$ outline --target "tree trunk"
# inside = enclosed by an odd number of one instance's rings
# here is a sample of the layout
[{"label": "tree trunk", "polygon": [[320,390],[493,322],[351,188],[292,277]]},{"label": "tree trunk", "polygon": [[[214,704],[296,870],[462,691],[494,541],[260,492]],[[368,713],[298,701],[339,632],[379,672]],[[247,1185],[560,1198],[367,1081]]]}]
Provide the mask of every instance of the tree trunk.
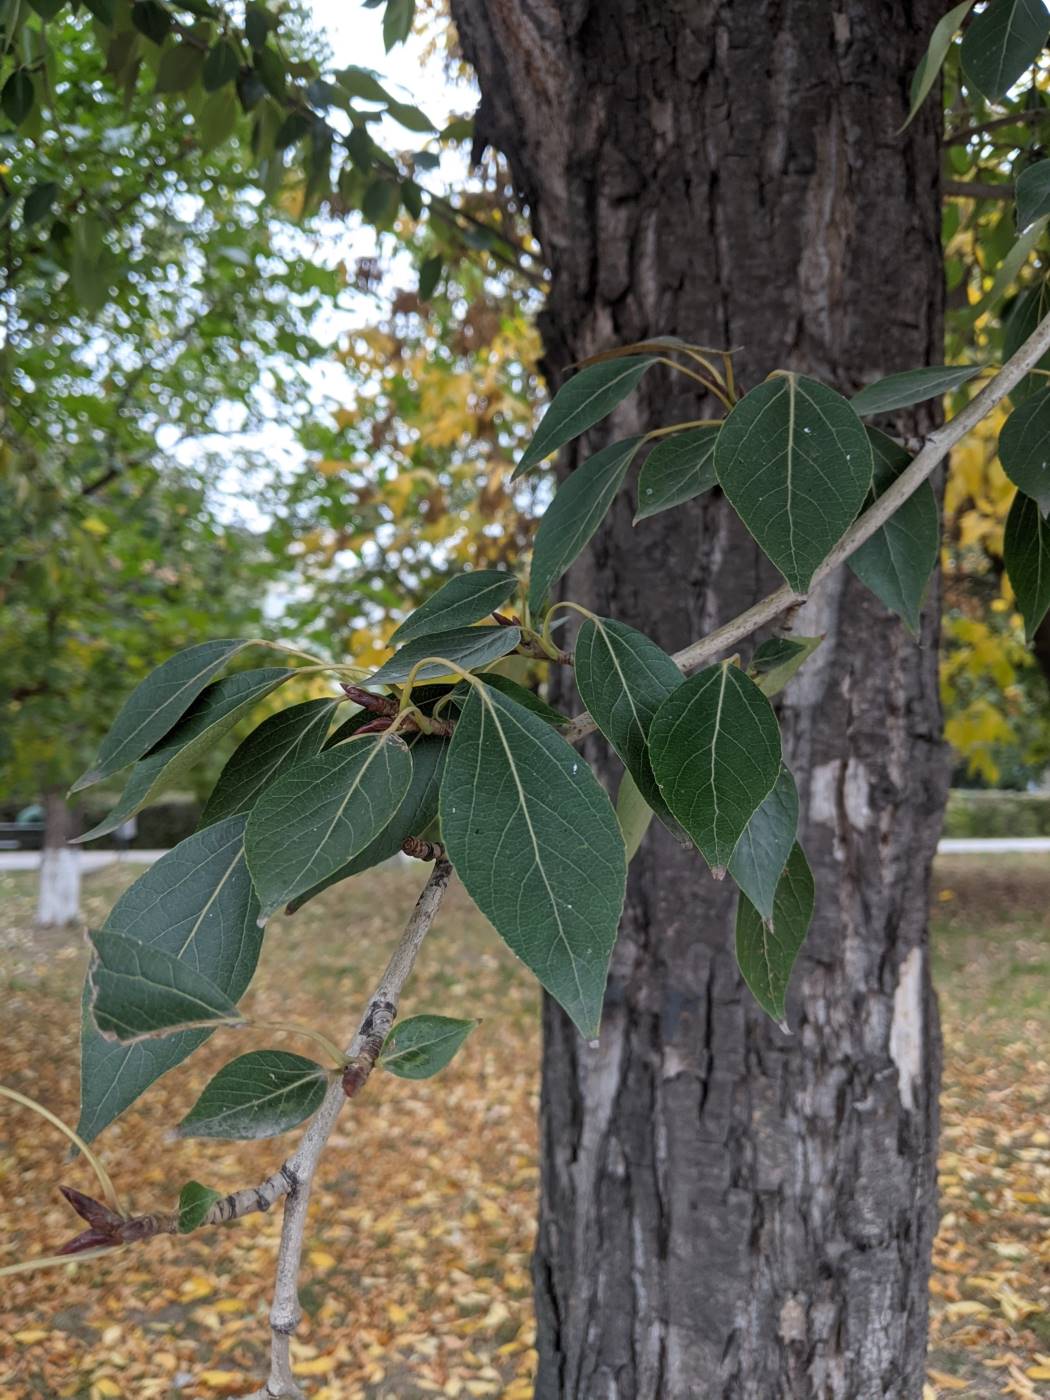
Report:
[{"label": "tree trunk", "polygon": [[66,844],[74,834],[74,815],[61,789],[50,789],[45,796],[45,831],[40,870],[36,924],[41,927],[56,926],[78,923],[80,918],[81,853],[79,848]]},{"label": "tree trunk", "polygon": [[[545,1005],[540,1225],[535,1258],[540,1400],[649,1400],[918,1397],[922,1390],[930,1245],[935,1226],[935,1157],[940,1043],[927,954],[928,877],[947,781],[937,694],[937,596],[931,596],[917,642],[843,569],[818,590],[794,620],[796,631],[827,638],[780,704],[786,751],[803,797],[802,839],[818,882],[818,909],[789,997],[790,1036],[758,1012],[734,967],[732,891],[655,826],[633,864],[598,1049],[588,1048],[553,1004]],[[507,153],[553,277],[542,324],[549,377],[558,382],[571,362],[614,345],[666,334],[738,349],[737,374],[751,386],[777,366],[810,373],[846,391],[880,375],[943,357],[937,99],[902,136],[909,81],[943,5],[930,0],[452,0],[464,49],[481,82],[477,137]],[[779,581],[717,494],[634,527],[627,492],[567,584],[570,596],[642,629],[670,650],[706,633]],[[710,412],[683,378],[651,371],[638,395],[560,464],[563,471],[610,439]],[[933,410],[898,419],[908,433],[932,427]],[[589,755],[611,783],[617,769],[597,743]]]}]

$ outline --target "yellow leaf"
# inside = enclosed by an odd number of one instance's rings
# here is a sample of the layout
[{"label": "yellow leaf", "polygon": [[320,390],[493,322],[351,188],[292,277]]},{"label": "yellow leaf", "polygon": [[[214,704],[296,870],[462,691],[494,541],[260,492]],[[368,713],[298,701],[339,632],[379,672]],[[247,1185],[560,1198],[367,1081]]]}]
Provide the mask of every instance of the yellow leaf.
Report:
[{"label": "yellow leaf", "polygon": [[337,1358],[333,1353],[310,1360],[293,1363],[293,1370],[296,1375],[313,1376],[327,1375],[337,1367]]},{"label": "yellow leaf", "polygon": [[316,1249],[309,1252],[309,1261],[313,1267],[318,1269],[327,1270],[334,1268],[338,1261],[329,1253],[322,1250]]},{"label": "yellow leaf", "polygon": [[242,1373],[223,1370],[208,1370],[201,1373],[199,1377],[199,1382],[211,1389],[218,1389],[230,1386],[240,1386],[244,1380]]},{"label": "yellow leaf", "polygon": [[14,1334],[14,1340],[24,1345],[31,1345],[44,1339],[49,1335],[46,1330],[38,1329],[28,1329]]},{"label": "yellow leaf", "polygon": [[1046,1380],[1050,1380],[1050,1366],[1044,1365],[1040,1365],[1027,1369],[1026,1374],[1030,1379],[1042,1381]]},{"label": "yellow leaf", "polygon": [[960,1391],[969,1389],[969,1381],[929,1368],[927,1372],[928,1376],[939,1388]]},{"label": "yellow leaf", "polygon": [[990,1312],[990,1308],[986,1305],[975,1300],[961,1300],[947,1305],[944,1312],[950,1316],[984,1316]]},{"label": "yellow leaf", "polygon": [[105,1400],[113,1400],[113,1397],[120,1397],[122,1393],[116,1382],[109,1378],[102,1378],[92,1384],[91,1389],[91,1400],[101,1397]]}]

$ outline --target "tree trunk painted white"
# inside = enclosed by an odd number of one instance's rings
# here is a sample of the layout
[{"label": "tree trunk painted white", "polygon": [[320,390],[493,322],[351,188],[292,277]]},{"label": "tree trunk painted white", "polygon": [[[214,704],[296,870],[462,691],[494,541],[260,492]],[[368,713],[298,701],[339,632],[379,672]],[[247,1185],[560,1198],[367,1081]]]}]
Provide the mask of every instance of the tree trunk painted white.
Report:
[{"label": "tree trunk painted white", "polygon": [[66,843],[72,834],[73,815],[60,791],[49,791],[46,797],[46,825],[39,881],[36,923],[42,927],[61,926],[78,923],[80,919],[81,850]]}]

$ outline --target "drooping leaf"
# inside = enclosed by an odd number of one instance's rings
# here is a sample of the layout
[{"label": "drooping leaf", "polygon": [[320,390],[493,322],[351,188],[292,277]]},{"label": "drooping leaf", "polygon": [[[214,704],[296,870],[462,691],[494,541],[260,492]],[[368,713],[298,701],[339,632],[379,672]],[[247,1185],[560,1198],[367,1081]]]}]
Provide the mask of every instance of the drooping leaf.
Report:
[{"label": "drooping leaf", "polygon": [[205,57],[203,51],[195,45],[183,42],[170,45],[163,50],[156,77],[155,92],[159,94],[183,92],[192,87],[201,74]]},{"label": "drooping leaf", "polygon": [[418,608],[396,630],[389,639],[392,645],[400,645],[419,637],[465,627],[483,619],[501,606],[516,590],[519,581],[512,575],[498,570],[480,570],[452,577]]},{"label": "drooping leaf", "polygon": [[534,612],[539,612],[551,586],[570,566],[597,530],[609,508],[643,439],[639,436],[614,443],[590,457],[563,482],[542,518],[535,538],[528,594],[529,604]]},{"label": "drooping leaf", "polygon": [[1050,524],[1044,518],[1036,502],[1018,491],[1010,508],[1005,526],[1003,556],[1005,568],[1025,624],[1026,639],[1031,642],[1036,630],[1050,608]]},{"label": "drooping leaf", "polygon": [[102,743],[94,764],[74,785],[71,791],[79,791],[119,771],[149,752],[171,729],[215,676],[233,657],[252,643],[238,639],[224,639],[195,645],[170,658],[152,672],[129,696]]},{"label": "drooping leaf", "polygon": [[764,918],[772,918],[775,897],[781,874],[794,846],[799,814],[799,799],[795,781],[786,766],[782,766],[777,780],[770,792],[752,816],[739,840],[728,865],[728,872],[741,890]]},{"label": "drooping leaf", "polygon": [[643,462],[638,478],[636,523],[706,492],[717,483],[714,461],[714,449],[719,427],[705,426],[678,433],[658,442]]},{"label": "drooping leaf", "polygon": [[756,541],[796,591],[806,592],[815,572],[859,512],[871,485],[873,465],[869,439],[852,406],[837,393],[815,381],[791,373],[769,379],[746,395],[732,410],[719,432],[714,455],[719,481],[728,499]]},{"label": "drooping leaf", "polygon": [[109,1039],[128,1042],[170,1033],[175,1029],[208,1024],[228,1024],[240,1020],[235,1003],[221,989],[187,962],[161,949],[104,929],[90,933],[95,955],[89,970],[91,1014],[100,1032]]},{"label": "drooping leaf", "polygon": [[513,474],[514,480],[607,416],[637,385],[654,360],[651,355],[612,359],[587,366],[576,373],[562,385],[543,416],[535,434]]},{"label": "drooping leaf", "polygon": [[405,682],[418,662],[430,657],[441,658],[422,667],[416,674],[415,680],[425,680],[448,674],[449,668],[440,661],[454,662],[464,669],[471,670],[489,664],[514,650],[521,640],[521,629],[515,626],[488,626],[464,627],[417,637],[400,648],[393,657],[369,678],[369,686]]},{"label": "drooping leaf", "polygon": [[475,686],[461,713],[450,746],[440,797],[441,836],[466,890],[512,950],[527,965],[587,1037],[597,1032],[610,957],[624,898],[626,867],[622,838],[610,802],[584,760],[548,724],[490,687]]},{"label": "drooping leaf", "polygon": [[851,397],[850,402],[857,415],[870,416],[886,413],[949,393],[980,373],[982,366],[977,365],[959,366],[931,366],[889,375],[865,387]]},{"label": "drooping leaf", "polygon": [[[243,854],[244,816],[234,816],[194,834],[158,860],[120,898],[104,924],[104,930],[129,937],[173,955],[210,980],[235,1004],[246,990],[256,967],[262,936],[257,924],[258,906]],[[85,997],[81,1053],[81,1114],[77,1132],[89,1142],[157,1079],[189,1056],[211,1034],[207,1031],[191,1031],[129,1045],[118,1045],[102,1037],[95,1026]]]},{"label": "drooping leaf", "polygon": [[677,833],[681,830],[668,809],[654,775],[648,749],[649,730],[658,708],[683,681],[682,673],[671,657],[641,632],[611,618],[586,618],[578,633],[574,655],[574,671],[581,698],[601,732],[606,737],[634,779],[648,805]]},{"label": "drooping leaf", "polygon": [[1000,433],[998,447],[999,458],[1007,477],[1028,497],[1035,501],[1044,516],[1050,509],[1050,387],[1030,396],[1009,414]]},{"label": "drooping leaf", "polygon": [[[848,561],[850,569],[889,609],[899,615],[913,634],[918,634],[922,601],[931,575],[936,567],[940,545],[940,527],[936,496],[927,480],[898,508],[884,525],[855,551]],[[905,449],[880,432],[869,430],[875,461],[873,500],[884,493],[910,463],[911,457]]]},{"label": "drooping leaf", "polygon": [[1017,226],[1019,232],[1023,232],[1034,222],[1050,214],[1050,160],[1045,159],[1027,167],[1019,174],[1016,183]]},{"label": "drooping leaf", "polygon": [[35,87],[30,73],[24,68],[17,68],[8,77],[0,93],[0,107],[15,127],[19,126],[32,111],[35,99]]},{"label": "drooping leaf", "polygon": [[703,669],[682,683],[660,706],[650,727],[649,748],[654,773],[668,808],[700,850],[716,875],[723,873],[751,817],[772,789],[781,770],[781,737],[771,705],[756,684],[734,666],[724,663]]},{"label": "drooping leaf", "polygon": [[985,9],[976,15],[966,29],[961,46],[961,62],[966,79],[990,102],[1001,98],[1041,53],[1050,27],[1050,18],[1043,0],[991,0]]},{"label": "drooping leaf", "polygon": [[235,1140],[268,1138],[286,1132],[314,1114],[323,1100],[329,1081],[328,1073],[320,1064],[296,1054],[273,1050],[248,1052],[227,1064],[212,1078],[191,1110],[178,1126],[178,1136]]},{"label": "drooping leaf", "polygon": [[184,1184],[180,1192],[178,1211],[178,1231],[182,1234],[190,1233],[203,1225],[213,1205],[222,1198],[222,1194],[196,1181],[192,1180]]},{"label": "drooping leaf", "polygon": [[226,40],[218,40],[209,51],[203,64],[203,87],[206,92],[211,93],[234,81],[240,72],[240,60],[234,47]]},{"label": "drooping leaf", "polygon": [[396,1024],[383,1046],[379,1060],[381,1067],[401,1078],[417,1080],[432,1077],[449,1064],[467,1037],[480,1023],[476,1020],[458,1019],[433,1015],[418,1015]]},{"label": "drooping leaf", "polygon": [[267,717],[236,749],[221,772],[200,819],[201,828],[231,815],[249,812],[265,787],[293,766],[319,752],[340,701],[333,699],[314,699],[289,707]]},{"label": "drooping leaf", "polygon": [[339,869],[378,836],[390,822],[408,791],[412,774],[412,760],[407,746],[397,735],[384,734],[350,739],[291,769],[263,793],[247,817],[244,851],[260,901],[260,922],[265,922],[274,912]]},{"label": "drooping leaf", "polygon": [[280,667],[240,672],[220,680],[203,691],[160,744],[134,765],[118,802],[109,814],[91,830],[76,839],[81,842],[92,840],[115,830],[148,803],[218,743],[256,703],[294,675],[292,668]]},{"label": "drooping leaf", "polygon": [[748,674],[767,697],[775,696],[784,688],[823,640],[823,636],[796,636],[792,637],[773,637],[760,643],[753,655]]},{"label": "drooping leaf", "polygon": [[652,809],[645,800],[630,772],[625,770],[617,794],[616,813],[624,843],[627,862],[632,860],[647,832],[654,814]]},{"label": "drooping leaf", "polygon": [[814,880],[802,848],[796,842],[778,884],[771,921],[765,920],[745,895],[741,894],[736,919],[736,955],[738,964],[747,984],[759,1005],[784,1029],[785,999],[792,969],[809,927],[814,907]]},{"label": "drooping leaf", "polygon": [[911,105],[905,127],[911,122],[933,87],[942,67],[955,34],[975,0],[963,0],[942,17],[935,26],[925,54],[913,75],[910,96]]}]

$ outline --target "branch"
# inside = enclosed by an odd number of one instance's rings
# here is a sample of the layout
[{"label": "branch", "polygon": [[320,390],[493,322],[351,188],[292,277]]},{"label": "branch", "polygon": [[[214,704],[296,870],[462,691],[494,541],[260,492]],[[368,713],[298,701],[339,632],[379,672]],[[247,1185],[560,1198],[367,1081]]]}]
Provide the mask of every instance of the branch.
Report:
[{"label": "branch", "polygon": [[972,139],[992,130],[1047,118],[1050,113],[1045,107],[1000,117],[947,134],[942,142],[946,146],[966,144]]},{"label": "branch", "polygon": [[943,196],[951,198],[987,199],[1005,201],[1012,201],[1015,196],[1014,185],[1009,183],[996,184],[971,181],[944,180],[941,185]]}]

